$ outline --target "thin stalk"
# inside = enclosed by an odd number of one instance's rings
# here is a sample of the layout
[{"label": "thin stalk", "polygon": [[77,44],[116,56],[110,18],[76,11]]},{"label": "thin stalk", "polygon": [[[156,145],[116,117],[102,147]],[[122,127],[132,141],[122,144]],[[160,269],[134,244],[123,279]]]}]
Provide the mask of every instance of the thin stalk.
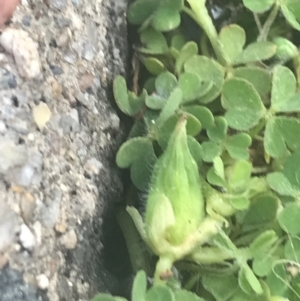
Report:
[{"label": "thin stalk", "polygon": [[279,5],[277,4],[275,4],[266,21],[263,27],[257,40],[258,42],[266,40],[270,29],[276,18],[279,10]]},{"label": "thin stalk", "polygon": [[249,134],[251,137],[252,138],[253,138],[259,135],[260,132],[262,131],[266,124],[266,119],[262,119],[257,126],[252,129],[249,133]]},{"label": "thin stalk", "polygon": [[160,257],[156,265],[156,268],[154,276],[154,285],[165,285],[167,280],[172,274],[171,270],[174,262],[174,259],[172,255],[165,255]]},{"label": "thin stalk", "polygon": [[205,32],[210,41],[218,60],[222,65],[226,65],[226,61],[221,50],[221,49],[218,38],[218,34],[205,5],[205,0],[187,0],[191,8],[191,10],[185,7],[184,7],[183,11],[185,12],[194,19]]},{"label": "thin stalk", "polygon": [[254,19],[258,29],[259,33],[260,35],[262,31],[262,26],[259,18],[257,13],[253,13]]},{"label": "thin stalk", "polygon": [[128,251],[133,271],[133,272],[137,273],[139,270],[143,269],[149,276],[150,272],[149,262],[146,257],[145,250],[142,244],[143,242],[129,214],[123,209],[117,215],[117,221],[120,227],[123,234]]}]

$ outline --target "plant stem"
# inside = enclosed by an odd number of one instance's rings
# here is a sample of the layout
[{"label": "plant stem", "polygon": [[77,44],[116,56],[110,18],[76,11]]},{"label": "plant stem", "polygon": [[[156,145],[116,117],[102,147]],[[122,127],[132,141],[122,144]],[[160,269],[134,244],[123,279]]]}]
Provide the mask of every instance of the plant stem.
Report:
[{"label": "plant stem", "polygon": [[149,275],[150,273],[149,261],[147,259],[145,254],[145,250],[142,245],[143,242],[129,214],[123,209],[117,213],[117,221],[120,227],[124,237],[128,251],[133,271],[135,273],[142,269]]},{"label": "plant stem", "polygon": [[272,25],[275,20],[279,10],[279,5],[277,4],[275,4],[266,21],[263,27],[257,40],[259,42],[264,41],[266,40],[270,29]]},{"label": "plant stem", "polygon": [[233,259],[235,259],[233,252],[230,252],[224,249],[225,250],[215,247],[202,247],[204,248],[200,248],[195,251],[188,257],[187,258],[198,264],[212,264],[221,263],[226,260]]},{"label": "plant stem", "polygon": [[156,265],[155,273],[154,278],[154,285],[161,285],[166,283],[166,281],[172,273],[171,271],[174,261],[174,259],[172,255],[168,255],[168,254],[160,257]]},{"label": "plant stem", "polygon": [[266,120],[265,118],[261,120],[257,126],[252,129],[249,133],[249,134],[251,137],[252,138],[256,137],[261,131],[265,126],[266,124]]},{"label": "plant stem", "polygon": [[192,10],[188,9],[189,8],[184,7],[183,11],[185,12],[195,20],[205,32],[210,41],[218,60],[222,65],[226,65],[226,61],[221,50],[221,49],[218,38],[218,34],[210,17],[206,7],[205,4],[205,0],[187,0]]}]

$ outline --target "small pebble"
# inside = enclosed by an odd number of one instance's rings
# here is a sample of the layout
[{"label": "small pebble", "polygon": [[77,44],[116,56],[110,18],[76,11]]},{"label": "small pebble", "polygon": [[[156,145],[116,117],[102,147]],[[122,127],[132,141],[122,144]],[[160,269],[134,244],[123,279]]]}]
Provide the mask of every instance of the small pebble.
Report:
[{"label": "small pebble", "polygon": [[19,235],[20,242],[22,246],[22,247],[29,251],[32,251],[35,245],[35,238],[34,236],[28,227],[24,224],[22,224],[21,226],[20,237]]},{"label": "small pebble", "polygon": [[69,231],[60,238],[60,242],[62,246],[66,249],[70,250],[75,249],[75,248],[77,244],[77,236],[74,230],[73,229]]},{"label": "small pebble", "polygon": [[49,280],[47,276],[43,274],[41,274],[36,277],[36,279],[38,288],[42,290],[47,290],[49,286]]}]

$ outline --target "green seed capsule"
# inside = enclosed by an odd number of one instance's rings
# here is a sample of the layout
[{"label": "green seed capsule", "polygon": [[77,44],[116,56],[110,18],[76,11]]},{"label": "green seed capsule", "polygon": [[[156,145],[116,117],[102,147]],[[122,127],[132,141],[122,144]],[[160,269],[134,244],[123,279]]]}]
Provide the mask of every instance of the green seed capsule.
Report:
[{"label": "green seed capsule", "polygon": [[188,147],[186,129],[186,119],[182,118],[178,123],[169,141],[167,148],[155,165],[151,181],[151,187],[148,198],[147,203],[145,219],[146,229],[146,235],[158,254],[162,253],[166,244],[179,245],[193,232],[198,228],[204,217],[204,202],[201,190],[198,169],[197,165],[192,156]]}]

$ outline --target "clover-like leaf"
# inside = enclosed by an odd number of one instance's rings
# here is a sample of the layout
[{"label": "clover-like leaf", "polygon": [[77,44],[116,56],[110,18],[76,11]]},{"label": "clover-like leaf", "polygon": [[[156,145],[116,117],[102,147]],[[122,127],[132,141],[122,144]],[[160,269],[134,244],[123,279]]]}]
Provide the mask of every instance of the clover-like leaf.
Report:
[{"label": "clover-like leaf", "polygon": [[253,12],[256,13],[262,13],[270,9],[271,7],[275,2],[274,0],[243,0],[243,2],[246,8],[247,8]]},{"label": "clover-like leaf", "polygon": [[122,145],[118,151],[116,158],[117,165],[121,168],[130,168],[130,172],[132,181],[141,191],[147,188],[149,181],[151,176],[152,168],[157,158],[154,152],[152,142],[149,138],[145,137],[137,137],[131,139],[127,141]]},{"label": "clover-like leaf", "polygon": [[237,197],[233,197],[230,199],[230,203],[234,209],[235,208],[237,210],[245,210],[250,207],[250,202],[249,198],[241,196],[235,196]]},{"label": "clover-like leaf", "polygon": [[197,105],[188,105],[190,106],[186,106],[182,107],[182,110],[191,114],[195,116],[201,123],[201,125],[203,129],[207,129],[214,126],[214,117],[211,111],[207,108],[203,106]]},{"label": "clover-like leaf", "polygon": [[248,264],[244,263],[241,268],[239,272],[238,279],[239,285],[242,290],[246,293],[248,294],[250,293],[251,295],[252,289],[256,294],[261,295],[263,292],[263,290],[261,285],[257,278],[250,267],[249,268]]},{"label": "clover-like leaf", "polygon": [[149,57],[145,59],[144,64],[146,68],[150,73],[154,75],[158,75],[165,71],[166,71],[166,69],[164,65],[159,59],[153,57]]},{"label": "clover-like leaf", "polygon": [[207,57],[203,56],[195,55],[186,61],[184,65],[184,69],[186,72],[193,73],[197,74],[203,82],[211,82],[213,85],[209,92],[204,95],[204,96],[200,98],[199,102],[206,104],[212,101],[217,98],[221,91],[224,79],[224,71],[223,67],[213,60]]},{"label": "clover-like leaf", "polygon": [[139,51],[146,54],[163,54],[167,52],[168,50],[168,45],[166,40],[163,34],[160,32],[154,29],[155,28],[148,27],[141,32],[140,37],[143,47],[139,48]]},{"label": "clover-like leaf", "polygon": [[278,158],[283,156],[287,154],[288,148],[294,151],[300,150],[300,141],[298,138],[300,134],[300,120],[295,118],[281,117],[273,117],[268,120],[266,126],[265,130],[264,143],[265,150],[271,157]]},{"label": "clover-like leaf", "polygon": [[253,271],[256,275],[260,277],[264,277],[268,275],[270,272],[272,268],[272,265],[274,261],[274,259],[268,252],[262,256],[261,254],[253,259],[252,267]]},{"label": "clover-like leaf", "polygon": [[252,169],[252,165],[249,161],[241,160],[242,161],[237,161],[235,164],[230,167],[226,169],[226,174],[228,181],[229,186],[233,191],[240,192],[244,191],[249,185]]},{"label": "clover-like leaf", "polygon": [[210,184],[221,187],[226,187],[225,173],[224,169],[224,165],[222,159],[219,157],[215,157],[213,160],[213,167],[210,168],[207,174],[207,179]]},{"label": "clover-like leaf", "polygon": [[292,0],[287,0],[281,5],[281,9],[283,14],[290,25],[297,30],[299,30],[300,32],[300,4],[298,1]]},{"label": "clover-like leaf", "polygon": [[204,96],[209,92],[213,85],[211,82],[205,82],[201,81],[201,79],[197,74],[193,73],[183,72],[185,73],[180,74],[178,84],[181,89],[183,93],[183,103],[186,103],[194,101]]},{"label": "clover-like leaf", "polygon": [[272,247],[277,241],[278,240],[278,236],[277,236],[275,231],[273,230],[266,230],[257,237],[254,240],[250,245],[250,250],[253,257],[260,255],[263,257]]},{"label": "clover-like leaf", "polygon": [[153,28],[154,28],[159,31],[164,32],[170,31],[176,28],[180,25],[181,20],[179,11],[175,9],[167,7],[161,7],[154,13],[151,24],[152,24]]},{"label": "clover-like leaf", "polygon": [[244,133],[241,133],[234,135],[227,138],[226,142],[225,147],[231,157],[238,160],[244,160],[249,158],[249,156],[248,147],[251,145],[252,141],[251,137],[248,134]]},{"label": "clover-like leaf", "polygon": [[140,96],[136,96],[133,92],[129,92],[127,91],[127,87],[125,79],[121,76],[118,76],[114,79],[113,88],[114,97],[118,106],[122,112],[130,116],[134,116],[135,115],[141,110],[144,104],[147,93],[145,89]]},{"label": "clover-like leaf", "polygon": [[245,32],[243,28],[235,24],[231,24],[223,28],[222,29],[219,35],[219,41],[221,45],[222,49],[222,51],[225,56],[226,61],[230,64],[234,63],[235,59],[242,53],[244,45],[245,45],[246,41],[246,36]]},{"label": "clover-like leaf", "polygon": [[176,77],[171,73],[169,72],[164,72],[157,77],[155,81],[155,86],[157,94],[165,98],[168,98],[177,85],[178,85]]},{"label": "clover-like leaf", "polygon": [[130,23],[137,25],[139,25],[143,23],[146,19],[150,17],[151,15],[158,7],[160,0],[140,0],[133,2],[129,7],[127,13],[127,17]]},{"label": "clover-like leaf", "polygon": [[181,88],[175,88],[169,97],[158,118],[156,119],[156,123],[157,127],[159,127],[168,119],[172,116],[179,107],[179,106],[182,101],[182,91],[179,89]]},{"label": "clover-like leaf", "polygon": [[[158,130],[157,136],[157,140],[162,149],[165,149],[169,140],[170,137],[173,132],[175,127],[182,115],[173,115],[167,120],[166,120]],[[200,132],[201,128],[201,124],[198,120],[197,118],[190,114],[186,113],[185,113],[187,120],[186,128],[187,134],[191,136],[195,136]]]},{"label": "clover-like leaf", "polygon": [[283,230],[291,235],[296,235],[300,234],[300,225],[299,220],[300,208],[299,204],[295,203],[286,206],[280,213],[278,217],[278,221],[280,225],[280,226]]},{"label": "clover-like leaf", "polygon": [[254,42],[256,43],[249,44],[240,55],[236,58],[235,63],[236,64],[247,64],[249,63],[261,61],[269,59],[276,54],[276,45],[270,42]]},{"label": "clover-like leaf", "polygon": [[145,100],[146,106],[154,110],[160,110],[165,106],[167,99],[155,93],[152,94],[147,96]]},{"label": "clover-like leaf", "polygon": [[273,76],[272,87],[271,107],[273,111],[278,112],[296,112],[300,111],[300,93],[295,94],[296,90],[296,79],[294,75],[290,69],[283,66],[279,66],[275,68]]},{"label": "clover-like leaf", "polygon": [[229,126],[235,129],[240,130],[247,130],[253,127],[258,124],[259,120],[263,117],[265,112],[265,108],[258,93],[251,84],[247,81],[243,79],[237,78],[227,80],[224,84],[222,94],[222,99],[224,107],[228,110],[225,116]]},{"label": "clover-like leaf", "polygon": [[191,41],[189,42],[187,42],[181,49],[178,57],[176,60],[175,69],[178,74],[181,73],[184,63],[191,57],[197,54],[198,54],[198,46],[195,42]]},{"label": "clover-like leaf", "polygon": [[[152,287],[147,291],[145,301],[175,301],[175,297],[172,291],[168,286],[157,285]],[[138,300],[136,301],[140,301],[142,300]]]},{"label": "clover-like leaf", "polygon": [[233,275],[229,275],[226,277],[224,277],[216,275],[204,275],[202,279],[202,284],[206,290],[212,294],[218,301],[223,301],[230,300],[230,298],[234,295],[238,288],[238,282],[237,278]]},{"label": "clover-like leaf", "polygon": [[220,116],[215,118],[214,123],[212,126],[207,129],[207,134],[211,141],[218,142],[220,142],[224,140],[226,136],[228,127],[227,122],[225,118]]},{"label": "clover-like leaf", "polygon": [[273,190],[282,195],[287,196],[297,196],[300,192],[300,190],[298,193],[297,189],[295,189],[284,175],[283,173],[279,172],[272,172],[274,173],[269,173],[266,178],[268,184]]},{"label": "clover-like leaf", "polygon": [[142,270],[136,274],[136,275],[133,283],[131,299],[133,301],[140,301],[145,300],[145,297],[147,288],[147,284],[146,273]]},{"label": "clover-like leaf", "polygon": [[202,143],[202,151],[203,161],[206,162],[212,162],[214,159],[215,158],[221,155],[222,151],[222,145],[221,147],[218,143],[210,141],[208,141]]},{"label": "clover-like leaf", "polygon": [[269,93],[271,89],[272,78],[270,73],[266,70],[258,67],[250,66],[245,66],[247,67],[243,67],[235,68],[233,71],[233,75],[238,78],[242,78],[246,80],[252,84],[261,97],[262,97]]},{"label": "clover-like leaf", "polygon": [[176,49],[179,53],[180,52],[182,48],[186,45],[187,41],[185,36],[183,34],[179,33],[172,35],[171,43],[171,47]]},{"label": "clover-like leaf", "polygon": [[278,202],[277,198],[271,195],[265,194],[261,195],[260,195],[253,200],[251,205],[248,210],[244,218],[244,225],[250,225],[254,226],[258,228],[262,225],[269,222],[273,221],[276,217],[278,206]]},{"label": "clover-like leaf", "polygon": [[295,45],[289,40],[285,38],[281,37],[277,37],[272,40],[272,41],[276,46],[277,47],[276,54],[276,58],[283,62],[286,62],[291,59],[296,57],[298,54],[298,49],[296,45]]}]

